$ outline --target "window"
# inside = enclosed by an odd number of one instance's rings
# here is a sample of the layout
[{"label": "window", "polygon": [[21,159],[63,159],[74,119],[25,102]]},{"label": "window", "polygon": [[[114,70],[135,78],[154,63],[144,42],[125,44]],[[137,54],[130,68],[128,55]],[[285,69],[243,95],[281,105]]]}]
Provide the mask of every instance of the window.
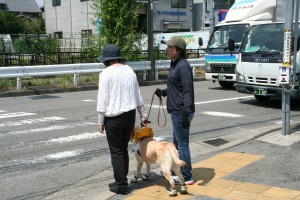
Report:
[{"label": "window", "polygon": [[92,34],[92,30],[90,29],[86,29],[88,30],[81,30],[81,34],[84,35],[88,35]]},{"label": "window", "polygon": [[61,4],[61,0],[52,0],[52,5],[55,6],[60,6]]},{"label": "window", "polygon": [[63,39],[63,32],[59,31],[61,32],[54,32],[54,38],[61,39]]},{"label": "window", "polygon": [[186,8],[186,0],[171,0],[171,8]]}]

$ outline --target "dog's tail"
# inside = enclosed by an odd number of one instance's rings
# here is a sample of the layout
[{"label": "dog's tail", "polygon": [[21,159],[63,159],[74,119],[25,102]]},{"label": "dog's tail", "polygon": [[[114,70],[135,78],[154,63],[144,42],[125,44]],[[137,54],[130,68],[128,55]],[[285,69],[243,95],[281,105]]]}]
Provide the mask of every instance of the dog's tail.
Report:
[{"label": "dog's tail", "polygon": [[186,165],[186,163],[182,160],[179,159],[178,151],[177,151],[175,146],[173,146],[175,145],[170,143],[168,146],[168,148],[170,152],[175,163],[181,167],[187,166]]}]

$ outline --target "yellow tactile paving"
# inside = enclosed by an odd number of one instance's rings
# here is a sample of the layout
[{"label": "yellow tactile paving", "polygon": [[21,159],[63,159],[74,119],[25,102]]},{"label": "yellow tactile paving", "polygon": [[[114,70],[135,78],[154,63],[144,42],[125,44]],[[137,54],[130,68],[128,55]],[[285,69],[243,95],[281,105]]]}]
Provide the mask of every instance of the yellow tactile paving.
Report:
[{"label": "yellow tactile paving", "polygon": [[262,197],[273,197],[273,199],[279,199],[283,200],[287,199],[293,199],[299,195],[300,195],[300,191],[288,189],[276,187],[273,187],[267,190],[263,193],[262,192]]},{"label": "yellow tactile paving", "polygon": [[270,186],[261,185],[257,184],[248,183],[244,183],[242,184],[236,188],[234,189],[241,191],[245,191],[251,193],[262,193],[271,188]]},{"label": "yellow tactile paving", "polygon": [[292,200],[300,200],[300,195],[297,196],[297,197]]},{"label": "yellow tactile paving", "polygon": [[[178,193],[177,199],[183,200],[192,198],[192,197],[201,195],[229,200],[241,200],[239,199],[249,200],[300,200],[300,191],[288,189],[257,184],[226,180],[222,178],[234,172],[263,158],[263,156],[242,153],[228,152],[224,152],[206,160],[200,162],[193,165],[193,176],[195,184],[188,187],[189,195],[182,195]],[[171,199],[173,198],[168,196],[169,182],[164,178],[152,183],[152,185],[136,191],[130,196],[126,200],[139,200],[142,198],[147,200],[158,199],[164,200],[165,199]],[[180,186],[176,187],[179,191]]]}]

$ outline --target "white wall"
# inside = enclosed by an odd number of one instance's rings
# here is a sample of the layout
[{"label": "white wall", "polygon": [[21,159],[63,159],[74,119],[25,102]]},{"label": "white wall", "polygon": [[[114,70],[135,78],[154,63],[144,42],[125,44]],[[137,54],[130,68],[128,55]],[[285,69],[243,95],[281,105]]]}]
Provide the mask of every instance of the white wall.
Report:
[{"label": "white wall", "polygon": [[63,38],[67,40],[61,42],[67,43],[70,42],[75,44],[68,44],[69,46],[73,46],[76,48],[80,48],[81,44],[81,31],[91,29],[93,34],[97,32],[97,28],[92,23],[95,18],[93,14],[93,10],[91,7],[93,1],[86,1],[82,2],[79,0],[73,1],[75,0],[61,0],[61,6],[52,6],[52,0],[45,0],[45,12],[46,34],[52,34],[55,32],[63,32]]}]

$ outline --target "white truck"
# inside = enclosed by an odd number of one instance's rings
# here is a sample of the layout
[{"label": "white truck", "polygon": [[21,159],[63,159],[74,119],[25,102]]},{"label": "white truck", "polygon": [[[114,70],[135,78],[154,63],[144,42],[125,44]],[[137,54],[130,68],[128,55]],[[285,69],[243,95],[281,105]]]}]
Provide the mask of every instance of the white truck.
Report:
[{"label": "white truck", "polygon": [[201,31],[183,32],[164,33],[159,33],[155,34],[155,43],[159,48],[159,50],[165,50],[167,46],[166,44],[162,44],[161,41],[162,40],[167,40],[171,38],[173,36],[181,36],[185,41],[187,45],[186,49],[192,49],[194,50],[199,48],[199,42],[198,44],[199,38],[202,38],[203,42],[203,45],[206,46],[209,39],[209,30],[199,30]]},{"label": "white truck", "polygon": [[[218,81],[220,85],[224,88],[231,88],[235,84],[236,80],[236,76],[235,69],[236,71],[237,54],[243,37],[247,30],[252,26],[256,24],[260,24],[272,21],[274,17],[273,15],[276,4],[276,0],[236,0],[236,1],[229,10],[226,16],[225,20],[216,25],[211,35],[206,49],[205,60],[206,71],[205,76],[207,80],[211,80],[214,82]],[[228,46],[228,41],[230,38],[235,40],[235,48],[233,51],[229,51]]]},{"label": "white truck", "polygon": [[[281,97],[282,91],[280,76],[280,68],[283,62],[283,46],[284,24],[284,19],[280,18],[280,22],[274,22],[255,25],[251,26],[247,32],[243,40],[240,48],[236,70],[237,83],[236,84],[236,91],[242,93],[253,94],[258,101],[266,101],[275,96]],[[291,97],[300,97],[299,88],[299,82],[297,76],[293,77],[297,80],[290,80],[294,84],[290,92]],[[297,50],[297,65],[299,65],[300,56],[299,55],[299,38],[296,39],[298,45]],[[296,67],[292,67],[292,72],[297,71]],[[232,47],[234,42],[230,40],[231,45]],[[282,2],[285,3],[285,0],[279,0]],[[285,8],[283,4],[279,6],[283,6]]]}]

